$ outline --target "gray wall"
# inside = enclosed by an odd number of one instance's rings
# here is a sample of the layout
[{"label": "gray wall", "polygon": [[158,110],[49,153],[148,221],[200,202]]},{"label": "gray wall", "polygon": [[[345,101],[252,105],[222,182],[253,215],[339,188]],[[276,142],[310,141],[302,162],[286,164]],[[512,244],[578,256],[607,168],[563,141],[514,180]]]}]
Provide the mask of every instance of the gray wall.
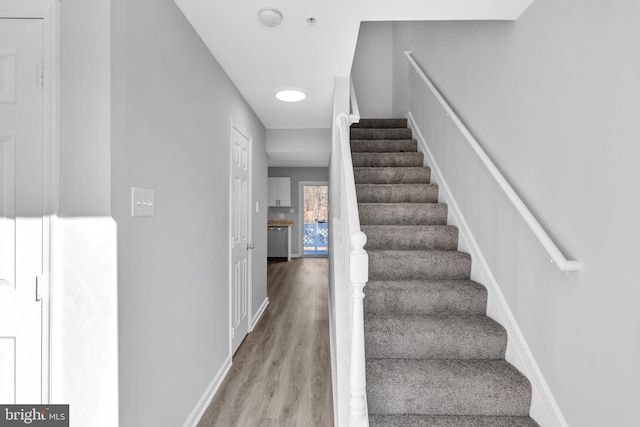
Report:
[{"label": "gray wall", "polygon": [[392,118],[392,77],[393,67],[391,56],[393,51],[392,47],[393,22],[363,22],[360,26],[359,34],[351,72],[361,117],[366,118]]},{"label": "gray wall", "polygon": [[[119,426],[182,426],[229,355],[228,233],[229,203],[229,151],[231,120],[253,137],[253,204],[267,205],[266,130],[172,0],[105,1],[68,0],[60,4],[61,33],[60,220],[56,228],[53,343],[54,363],[53,401],[72,404],[74,420],[83,425],[118,426],[118,389],[120,407]],[[253,312],[266,300],[266,207],[253,215]],[[130,189],[133,185],[156,190],[156,217],[145,218],[130,217]],[[95,419],[96,407],[106,415]]]},{"label": "gray wall", "polygon": [[[637,53],[640,36],[640,3],[627,1],[536,0],[517,22],[435,22],[394,24],[394,113],[400,117],[411,110],[428,140],[454,194],[569,425],[576,426],[627,426],[637,424],[636,404],[640,399],[640,309],[640,271],[637,266],[637,249],[640,225],[637,219],[640,150],[638,124],[640,113],[640,58]],[[585,270],[567,277],[560,273],[471,152],[451,130],[429,131],[427,103],[422,98],[423,87],[410,76],[402,53],[409,48],[508,179],[567,255],[582,261]]]},{"label": "gray wall", "polygon": [[[114,99],[113,107],[112,196],[113,215],[119,225],[120,406],[120,427],[182,425],[229,355],[229,177],[231,120],[253,137],[254,197],[264,207],[267,202],[265,131],[264,127],[172,0],[113,0],[113,69]],[[255,252],[253,270],[253,312],[266,298],[266,210],[253,214]],[[131,186],[154,188],[156,197],[156,217],[132,218],[129,213]]]},{"label": "gray wall", "polygon": [[[292,245],[291,253],[297,255],[301,255],[300,243],[302,238],[300,226],[299,191],[299,183],[302,181],[329,181],[329,172],[328,168],[322,167],[268,167],[268,177],[291,177],[291,208],[273,207],[269,207],[268,220],[279,219],[279,214],[283,214],[285,219],[294,221],[294,225],[292,228]],[[289,212],[293,209],[294,213]]]},{"label": "gray wall", "polygon": [[71,404],[74,424],[110,427],[118,424],[117,293],[116,260],[116,228],[111,216],[111,165],[110,156],[111,132],[111,74],[110,39],[111,27],[110,2],[94,0],[69,0],[59,4],[60,88],[59,111],[59,139],[56,153],[59,161],[58,194],[54,195],[55,211],[53,226],[51,314],[51,402]]}]

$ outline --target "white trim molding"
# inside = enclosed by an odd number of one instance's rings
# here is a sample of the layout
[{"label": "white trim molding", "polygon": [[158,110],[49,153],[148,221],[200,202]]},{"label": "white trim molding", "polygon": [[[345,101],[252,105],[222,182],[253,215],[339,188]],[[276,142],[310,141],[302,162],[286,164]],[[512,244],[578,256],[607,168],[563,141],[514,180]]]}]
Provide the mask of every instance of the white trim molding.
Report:
[{"label": "white trim molding", "polygon": [[418,144],[425,157],[425,164],[431,168],[432,176],[431,181],[439,185],[441,201],[447,203],[450,216],[448,222],[458,227],[460,236],[459,246],[461,250],[469,252],[473,260],[471,278],[486,286],[488,293],[487,315],[505,327],[508,337],[505,359],[523,373],[530,381],[532,388],[532,398],[530,416],[542,426],[549,427],[567,427],[567,424],[536,362],[497,282],[476,240],[439,167],[437,162],[430,149],[411,112],[407,116],[409,125]]},{"label": "white trim molding", "polygon": [[269,300],[267,296],[259,308],[256,313],[252,318],[250,326],[250,331],[248,332],[252,332],[260,320],[266,309],[269,304]]},{"label": "white trim molding", "polygon": [[197,425],[200,421],[206,410],[212,401],[217,391],[227,375],[232,365],[231,356],[229,356],[225,361],[209,385],[200,399],[183,425],[183,427],[197,427]]}]

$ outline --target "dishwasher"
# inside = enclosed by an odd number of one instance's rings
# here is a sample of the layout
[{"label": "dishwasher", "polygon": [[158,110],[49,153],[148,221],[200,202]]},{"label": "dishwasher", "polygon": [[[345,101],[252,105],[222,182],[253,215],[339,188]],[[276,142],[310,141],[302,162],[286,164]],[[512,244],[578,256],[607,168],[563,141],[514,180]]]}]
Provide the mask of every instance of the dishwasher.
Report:
[{"label": "dishwasher", "polygon": [[288,227],[271,226],[267,228],[268,232],[268,246],[267,255],[268,257],[287,258],[288,256]]}]

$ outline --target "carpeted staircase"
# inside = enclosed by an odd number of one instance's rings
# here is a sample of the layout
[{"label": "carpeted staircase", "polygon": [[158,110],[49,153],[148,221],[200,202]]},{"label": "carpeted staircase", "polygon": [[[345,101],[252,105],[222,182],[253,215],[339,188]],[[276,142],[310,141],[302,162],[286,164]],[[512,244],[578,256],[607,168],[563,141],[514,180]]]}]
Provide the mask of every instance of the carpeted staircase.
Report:
[{"label": "carpeted staircase", "polygon": [[369,254],[369,282],[365,289],[365,332],[367,391],[370,426],[410,426],[525,427],[538,425],[528,416],[532,391],[528,380],[504,359],[507,340],[505,328],[486,316],[487,291],[483,286],[470,280],[471,259],[468,254],[457,251],[458,229],[447,224],[447,205],[438,203],[438,187],[430,183],[430,169],[423,166],[423,159],[405,119],[363,119],[351,127],[351,146],[361,226],[368,239],[366,247]]}]

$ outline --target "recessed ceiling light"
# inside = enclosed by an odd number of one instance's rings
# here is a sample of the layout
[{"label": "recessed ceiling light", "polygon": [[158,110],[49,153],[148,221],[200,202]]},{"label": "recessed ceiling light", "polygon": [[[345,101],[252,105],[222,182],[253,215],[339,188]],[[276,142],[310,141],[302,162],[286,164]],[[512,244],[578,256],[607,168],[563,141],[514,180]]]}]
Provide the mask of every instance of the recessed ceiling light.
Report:
[{"label": "recessed ceiling light", "polygon": [[296,90],[284,90],[276,93],[276,98],[282,101],[287,102],[298,102],[303,100],[306,98],[306,94],[300,91]]}]

